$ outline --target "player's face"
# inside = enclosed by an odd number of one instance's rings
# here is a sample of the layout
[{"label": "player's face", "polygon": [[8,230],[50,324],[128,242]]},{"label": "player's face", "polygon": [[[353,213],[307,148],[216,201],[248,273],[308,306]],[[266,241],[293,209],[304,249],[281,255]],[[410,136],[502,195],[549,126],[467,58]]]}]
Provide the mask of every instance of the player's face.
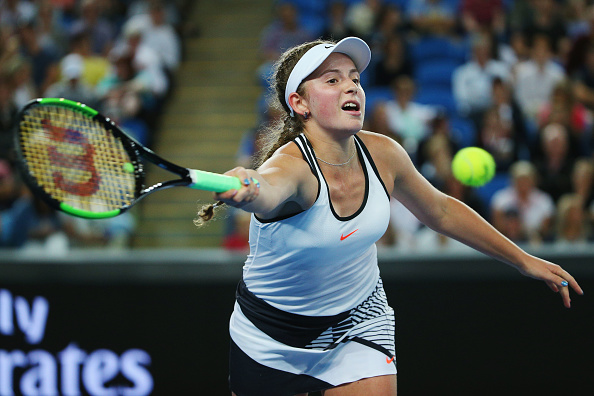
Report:
[{"label": "player's face", "polygon": [[333,53],[324,61],[305,83],[305,97],[311,116],[311,122],[320,127],[327,130],[339,130],[354,133],[358,132],[363,126],[365,107],[365,93],[361,86],[359,73],[351,59],[346,55],[339,53]]}]

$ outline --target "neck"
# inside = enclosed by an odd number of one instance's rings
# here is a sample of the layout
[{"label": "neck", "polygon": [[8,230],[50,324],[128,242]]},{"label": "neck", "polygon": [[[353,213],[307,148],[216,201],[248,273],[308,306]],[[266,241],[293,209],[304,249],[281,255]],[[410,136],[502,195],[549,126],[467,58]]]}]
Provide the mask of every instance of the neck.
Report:
[{"label": "neck", "polygon": [[318,136],[314,134],[305,133],[314,148],[314,151],[318,160],[325,164],[335,166],[345,166],[350,163],[352,163],[356,153],[356,147],[354,139],[354,136],[350,135],[341,139],[337,139],[325,136]]}]

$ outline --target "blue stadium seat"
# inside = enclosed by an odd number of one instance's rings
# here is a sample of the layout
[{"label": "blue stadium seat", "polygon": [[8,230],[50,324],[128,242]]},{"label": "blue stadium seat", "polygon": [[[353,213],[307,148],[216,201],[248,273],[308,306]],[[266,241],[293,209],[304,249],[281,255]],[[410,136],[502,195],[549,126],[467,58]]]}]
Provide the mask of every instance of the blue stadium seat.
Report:
[{"label": "blue stadium seat", "polygon": [[450,89],[452,85],[452,75],[455,69],[459,66],[459,62],[449,59],[445,59],[443,60],[439,60],[427,61],[420,64],[415,68],[415,82],[419,88],[432,86]]},{"label": "blue stadium seat", "polygon": [[418,65],[428,61],[449,59],[456,62],[463,63],[467,58],[468,51],[465,45],[457,43],[445,38],[433,37],[426,37],[428,38],[423,38],[411,44],[410,48],[413,64]]},{"label": "blue stadium seat", "polygon": [[511,183],[510,177],[508,173],[497,173],[494,177],[490,182],[485,185],[481,187],[476,188],[476,193],[485,204],[487,208],[489,208],[494,194],[498,191],[509,186]]},{"label": "blue stadium seat", "polygon": [[471,120],[458,116],[454,116],[449,119],[450,130],[450,134],[452,137],[458,144],[461,148],[476,145],[477,139],[477,133],[475,125]]},{"label": "blue stadium seat", "polygon": [[323,33],[325,28],[327,24],[327,19],[323,16],[315,14],[300,12],[299,18],[299,22],[301,26],[309,32],[315,38],[319,37]]},{"label": "blue stadium seat", "polygon": [[447,113],[448,115],[453,116],[457,114],[457,106],[451,89],[436,87],[419,87],[414,100],[419,103],[436,106]]},{"label": "blue stadium seat", "polygon": [[369,118],[373,112],[378,104],[384,101],[393,100],[394,98],[394,93],[390,88],[386,87],[374,87],[372,88],[365,89],[366,97],[366,114]]}]

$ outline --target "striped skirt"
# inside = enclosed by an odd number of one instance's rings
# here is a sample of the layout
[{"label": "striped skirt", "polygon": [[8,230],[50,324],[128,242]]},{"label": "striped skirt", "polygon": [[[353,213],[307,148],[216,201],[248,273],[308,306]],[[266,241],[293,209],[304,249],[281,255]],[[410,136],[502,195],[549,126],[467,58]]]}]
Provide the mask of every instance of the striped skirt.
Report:
[{"label": "striped skirt", "polygon": [[326,389],[365,378],[396,374],[395,345],[395,322],[393,309],[388,306],[381,278],[373,292],[355,308],[337,315],[321,317],[313,317],[289,313],[273,307],[250,292],[242,281],[238,286],[237,299],[230,322],[231,347],[230,356],[230,388],[238,396],[292,395]]}]

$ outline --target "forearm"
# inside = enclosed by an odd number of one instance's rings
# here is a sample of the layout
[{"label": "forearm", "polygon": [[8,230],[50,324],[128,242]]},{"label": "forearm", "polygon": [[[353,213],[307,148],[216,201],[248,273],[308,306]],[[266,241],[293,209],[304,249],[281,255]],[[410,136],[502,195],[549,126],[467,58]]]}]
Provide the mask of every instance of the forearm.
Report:
[{"label": "forearm", "polygon": [[223,201],[229,205],[251,213],[266,214],[274,211],[293,194],[294,185],[290,183],[282,183],[284,177],[273,168],[262,172],[238,167],[224,174],[239,178],[242,183],[241,188],[227,191],[219,194],[215,194],[214,199]]},{"label": "forearm", "polygon": [[513,266],[519,269],[523,266],[527,255],[524,251],[507,238],[473,210],[465,204],[451,197],[446,197],[443,201],[441,208],[442,214],[436,223],[429,226],[434,230],[459,241],[493,258]]}]

